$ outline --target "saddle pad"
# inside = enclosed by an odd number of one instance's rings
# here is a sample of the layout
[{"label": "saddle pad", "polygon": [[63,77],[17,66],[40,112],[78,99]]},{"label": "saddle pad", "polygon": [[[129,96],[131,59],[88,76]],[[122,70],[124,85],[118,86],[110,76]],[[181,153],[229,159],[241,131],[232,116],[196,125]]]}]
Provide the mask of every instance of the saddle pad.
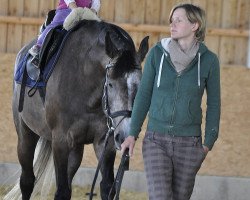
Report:
[{"label": "saddle pad", "polygon": [[[71,30],[66,32],[63,37],[62,41],[59,47],[44,67],[40,68],[41,70],[40,78],[37,82],[29,77],[27,77],[27,79],[25,82],[26,86],[38,88],[45,87],[48,80],[53,71],[56,64],[60,55],[66,40],[72,31],[76,30],[77,29],[73,29]],[[14,79],[17,82],[15,83],[21,84],[22,82],[22,80],[27,61],[30,55],[28,52],[18,64],[17,68],[15,72]]]},{"label": "saddle pad", "polygon": [[[54,68],[59,56],[58,57],[61,47],[60,48],[53,56],[49,61],[47,65],[45,66],[43,71],[41,71],[41,77],[37,83],[35,82],[37,81],[33,80],[29,77],[27,77],[26,84],[26,86],[30,87],[34,87],[32,86],[36,85],[36,87],[45,87],[48,80]],[[30,55],[27,53],[18,65],[15,74],[14,79],[16,82],[17,83],[21,85],[24,72],[26,65],[27,60]]]},{"label": "saddle pad", "polygon": [[[27,77],[26,84],[27,85],[25,86],[38,88],[45,87],[48,80],[53,71],[56,64],[63,48],[64,44],[71,32],[75,31],[76,30],[80,27],[84,25],[87,21],[88,20],[82,20],[74,27],[70,30],[66,32],[61,43],[61,44],[58,49],[44,67],[41,71],[40,80],[37,82],[33,80],[29,77]],[[28,57],[29,57],[29,54],[27,53],[18,65],[14,76],[14,80],[19,84],[21,84]]]}]

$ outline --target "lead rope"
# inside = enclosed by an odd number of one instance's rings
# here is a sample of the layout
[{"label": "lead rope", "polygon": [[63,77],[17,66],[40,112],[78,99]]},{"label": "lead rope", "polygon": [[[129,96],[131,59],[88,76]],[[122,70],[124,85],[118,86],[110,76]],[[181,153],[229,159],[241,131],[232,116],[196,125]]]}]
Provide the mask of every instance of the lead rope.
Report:
[{"label": "lead rope", "polygon": [[121,160],[116,176],[115,180],[111,188],[109,193],[108,200],[112,200],[111,197],[114,190],[115,188],[115,195],[114,199],[117,200],[119,200],[119,196],[122,182],[124,174],[125,171],[129,170],[129,149],[127,148],[123,154]]}]

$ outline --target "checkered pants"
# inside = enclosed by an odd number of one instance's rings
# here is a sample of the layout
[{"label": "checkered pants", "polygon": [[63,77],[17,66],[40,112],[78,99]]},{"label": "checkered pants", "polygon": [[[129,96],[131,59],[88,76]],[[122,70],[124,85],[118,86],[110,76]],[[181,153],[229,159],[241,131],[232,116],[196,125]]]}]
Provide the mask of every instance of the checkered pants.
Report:
[{"label": "checkered pants", "polygon": [[205,153],[203,149],[202,144],[201,137],[179,137],[147,131],[144,138],[142,150],[145,170],[146,174],[148,190],[149,200],[189,200],[191,196],[193,189],[196,175],[205,157]]}]

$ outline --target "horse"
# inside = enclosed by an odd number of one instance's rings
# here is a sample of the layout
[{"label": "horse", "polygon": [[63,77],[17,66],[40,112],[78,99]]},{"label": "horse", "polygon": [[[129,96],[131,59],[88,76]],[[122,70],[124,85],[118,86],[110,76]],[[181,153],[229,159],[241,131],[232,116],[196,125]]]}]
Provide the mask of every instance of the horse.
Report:
[{"label": "horse", "polygon": [[[148,36],[142,40],[137,51],[134,42],[128,33],[119,26],[103,21],[83,20],[78,29],[70,33],[66,41],[52,73],[45,86],[46,94],[44,100],[37,91],[32,97],[28,96],[27,86],[24,95],[22,112],[18,111],[21,85],[14,81],[12,103],[13,117],[18,139],[17,150],[18,157],[21,168],[21,174],[19,182],[22,199],[27,200],[33,197],[36,185],[40,189],[39,183],[46,172],[51,171],[46,169],[52,159],[55,171],[56,191],[53,199],[67,200],[71,198],[72,192],[72,180],[81,164],[84,151],[84,144],[92,144],[97,158],[99,160],[104,144],[105,137],[110,125],[113,129],[113,134],[109,137],[101,169],[102,179],[100,183],[100,194],[102,199],[108,199],[109,191],[114,181],[114,162],[116,154],[116,150],[120,148],[121,143],[128,134],[130,115],[138,86],[140,82],[142,70],[141,64],[148,52]],[[34,40],[22,48],[16,57],[15,70],[30,48],[34,44]],[[10,199],[9,195],[6,199]]]}]

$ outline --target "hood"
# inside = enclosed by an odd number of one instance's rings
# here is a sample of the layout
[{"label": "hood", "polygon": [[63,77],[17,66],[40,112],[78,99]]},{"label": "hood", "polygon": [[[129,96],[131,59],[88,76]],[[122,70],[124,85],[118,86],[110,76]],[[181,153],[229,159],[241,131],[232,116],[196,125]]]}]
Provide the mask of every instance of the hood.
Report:
[{"label": "hood", "polygon": [[[157,43],[157,47],[159,47],[161,49],[162,53],[159,69],[159,71],[157,81],[157,88],[160,87],[161,76],[163,64],[164,58],[169,56],[169,47],[168,45],[171,40],[171,38],[164,38],[159,42]],[[200,78],[200,72],[201,64],[200,66],[201,60],[201,55],[205,53],[208,50],[206,46],[202,43],[200,43],[200,45],[199,49],[197,53],[198,58],[198,62],[197,79],[197,83],[200,88],[201,81]]]}]

